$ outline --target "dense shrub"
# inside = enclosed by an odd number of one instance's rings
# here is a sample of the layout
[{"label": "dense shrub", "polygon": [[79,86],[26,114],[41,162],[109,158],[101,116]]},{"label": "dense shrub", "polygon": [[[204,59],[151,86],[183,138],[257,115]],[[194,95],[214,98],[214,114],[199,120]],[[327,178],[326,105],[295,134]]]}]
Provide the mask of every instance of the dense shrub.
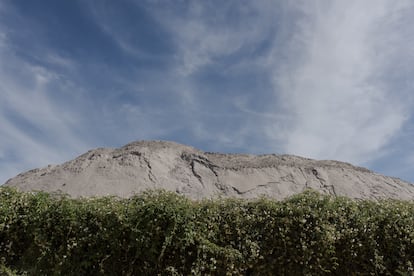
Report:
[{"label": "dense shrub", "polygon": [[414,263],[414,202],[394,201],[354,201],[346,198],[325,196],[309,191],[280,202],[262,198],[253,201],[230,199],[207,200],[196,202],[168,192],[160,191],[146,193],[127,199],[110,198],[72,199],[63,196],[43,193],[22,193],[10,188],[0,188],[0,274],[11,275],[21,274],[34,275],[205,275],[311,275],[330,274],[343,275],[362,274],[385,275],[413,275]]}]

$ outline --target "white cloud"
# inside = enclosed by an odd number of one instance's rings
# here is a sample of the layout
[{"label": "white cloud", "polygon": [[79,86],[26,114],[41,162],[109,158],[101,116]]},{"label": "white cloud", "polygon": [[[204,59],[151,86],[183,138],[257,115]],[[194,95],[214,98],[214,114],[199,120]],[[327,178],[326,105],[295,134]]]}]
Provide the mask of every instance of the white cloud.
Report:
[{"label": "white cloud", "polygon": [[[157,9],[152,10],[159,22],[173,34],[173,38],[178,48],[177,56],[177,73],[182,76],[188,76],[204,66],[213,63],[218,59],[231,55],[244,48],[253,48],[255,44],[266,38],[272,26],[273,16],[273,11],[277,9],[276,5],[272,5],[272,1],[263,0],[265,1],[228,1],[220,3],[219,8],[214,1],[190,2],[185,11],[181,10],[178,14],[174,9],[169,10]],[[234,63],[242,63],[244,60],[238,60]]]},{"label": "white cloud", "polygon": [[0,150],[1,154],[0,163],[0,184],[18,172],[52,163],[62,162],[78,153],[82,152],[88,148],[85,142],[81,140],[75,132],[80,119],[71,107],[58,104],[52,98],[53,93],[60,93],[66,89],[64,79],[49,69],[41,65],[36,65],[26,62],[16,55],[9,49],[10,45],[5,41],[0,48]]},{"label": "white cloud", "polygon": [[[284,143],[284,150],[289,153],[325,159],[337,159],[358,163],[366,162],[376,157],[382,149],[401,128],[408,117],[407,106],[410,102],[406,100],[407,91],[391,91],[379,76],[388,70],[389,62],[388,58],[408,54],[409,52],[400,52],[402,44],[389,46],[383,41],[389,35],[393,36],[400,31],[388,25],[384,28],[383,21],[392,17],[394,21],[401,21],[402,11],[408,9],[406,2],[377,1],[306,1],[299,7],[303,13],[286,53],[290,58],[290,66],[277,66],[278,61],[274,58],[275,70],[274,81],[279,101],[278,106],[291,116],[290,125],[284,124],[284,137],[279,137]],[[402,38],[397,38],[395,42],[403,42]],[[280,131],[274,128],[270,133]]]},{"label": "white cloud", "polygon": [[[409,1],[392,2],[387,0],[375,1],[315,1],[285,2],[265,1],[245,2],[237,5],[240,14],[246,14],[238,18],[238,24],[232,24],[229,18],[229,12],[234,6],[228,4],[213,11],[207,3],[194,3],[184,15],[162,13],[157,16],[174,34],[178,47],[177,60],[177,72],[182,76],[187,77],[205,66],[232,55],[244,47],[252,47],[259,41],[270,38],[272,28],[276,26],[276,37],[273,45],[274,51],[265,59],[261,56],[256,56],[245,65],[254,65],[258,69],[268,69],[273,72],[276,103],[275,110],[253,110],[235,98],[234,103],[246,116],[246,125],[233,129],[231,134],[225,131],[208,135],[205,127],[195,127],[195,133],[202,137],[212,137],[216,135],[221,143],[227,144],[232,139],[239,144],[244,144],[243,137],[247,136],[246,126],[251,128],[249,132],[265,133],[271,142],[263,146],[273,150],[323,159],[337,159],[361,164],[382,156],[385,145],[399,132],[409,115],[408,107],[412,100],[407,98],[411,91],[405,90],[394,91],[395,86],[383,77],[406,55],[410,55],[413,38],[407,19],[411,17]],[[196,108],[197,104],[197,87],[193,87],[192,93],[185,94]],[[407,68],[400,68],[402,74],[407,73]],[[233,63],[243,64],[244,60],[237,60]],[[250,67],[246,66],[240,70],[248,71]],[[242,135],[232,135],[238,132]]]},{"label": "white cloud", "polygon": [[49,64],[57,66],[63,68],[67,70],[72,70],[76,69],[76,63],[72,60],[62,56],[55,53],[50,53],[43,57],[44,61],[48,63]]},{"label": "white cloud", "polygon": [[[201,96],[212,83],[200,82],[192,75],[205,66],[213,64],[233,54],[242,49],[252,49],[265,38],[272,27],[270,23],[274,20],[271,11],[278,8],[272,6],[270,1],[260,1],[260,6],[248,1],[238,1],[222,3],[218,9],[212,1],[194,2],[189,2],[184,9],[178,8],[174,2],[168,4],[164,2],[159,4],[152,2],[145,5],[145,9],[160,26],[154,27],[163,29],[169,35],[165,40],[172,39],[175,52],[170,66],[165,70],[155,71],[147,78],[137,77],[132,86],[141,87],[143,91],[166,94],[174,95],[169,103],[170,110],[177,109],[179,113],[172,117],[166,115],[169,110],[164,110],[164,117],[159,121],[166,120],[177,124],[176,128],[186,129],[198,141],[204,141],[213,144],[222,144],[222,148],[243,144],[253,120],[245,119],[243,125],[231,124],[227,122],[233,119],[233,114],[220,110],[216,107],[217,97],[206,95]],[[91,6],[92,13],[100,26],[126,53],[139,58],[140,54],[131,50],[136,48],[132,40],[126,38],[131,37],[123,35],[132,30],[120,30],[105,17],[105,10],[95,6]],[[246,56],[246,60],[236,60],[231,66],[236,67],[240,63],[239,70],[251,70],[250,65],[257,62],[245,62],[250,59]],[[138,113],[143,111],[140,106],[130,106],[129,110],[136,109]],[[131,93],[146,93],[132,88]],[[130,81],[126,80],[123,83],[131,87]],[[174,117],[178,117],[182,120],[177,123]],[[137,5],[142,9],[141,1]],[[213,123],[219,121],[219,126]],[[237,104],[237,97],[233,100]],[[235,105],[228,108],[239,106]]]}]

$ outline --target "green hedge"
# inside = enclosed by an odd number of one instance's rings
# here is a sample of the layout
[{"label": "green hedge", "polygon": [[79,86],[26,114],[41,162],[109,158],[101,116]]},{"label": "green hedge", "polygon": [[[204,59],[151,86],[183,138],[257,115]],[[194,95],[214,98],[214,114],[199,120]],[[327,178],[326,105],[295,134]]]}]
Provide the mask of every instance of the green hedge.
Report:
[{"label": "green hedge", "polygon": [[413,275],[414,263],[414,202],[407,202],[390,200],[377,202],[371,201],[357,201],[320,195],[312,190],[280,202],[267,199],[248,200],[221,199],[196,202],[175,194],[161,191],[147,193],[129,199],[103,198],[74,200],[62,196],[43,193],[21,193],[9,188],[0,188],[0,274],[11,275],[19,274],[36,275],[249,275],[320,275],[325,274],[348,275],[365,274],[380,275]]}]

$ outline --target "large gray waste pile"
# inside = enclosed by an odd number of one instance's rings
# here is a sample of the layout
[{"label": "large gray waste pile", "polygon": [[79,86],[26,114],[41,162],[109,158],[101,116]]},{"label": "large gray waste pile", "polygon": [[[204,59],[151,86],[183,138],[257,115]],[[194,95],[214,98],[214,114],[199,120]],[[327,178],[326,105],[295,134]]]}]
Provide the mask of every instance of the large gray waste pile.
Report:
[{"label": "large gray waste pile", "polygon": [[344,196],[360,199],[379,199],[383,198],[414,199],[414,185],[395,178],[379,175],[367,169],[336,161],[319,161],[288,155],[256,155],[209,153],[176,143],[163,141],[141,141],[128,144],[118,149],[101,148],[89,151],[75,159],[63,164],[25,172],[7,181],[5,185],[17,187],[22,191],[40,190],[51,192],[60,191],[74,197],[82,197],[111,195],[127,197],[148,189],[164,189],[182,194],[194,199],[222,197],[255,198],[261,196],[282,199],[311,188],[327,194]]}]

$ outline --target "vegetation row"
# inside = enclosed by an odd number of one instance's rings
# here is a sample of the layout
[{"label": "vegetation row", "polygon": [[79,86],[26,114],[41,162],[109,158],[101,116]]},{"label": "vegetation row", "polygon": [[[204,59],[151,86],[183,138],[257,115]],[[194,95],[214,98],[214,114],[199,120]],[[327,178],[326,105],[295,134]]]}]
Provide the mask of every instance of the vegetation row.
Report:
[{"label": "vegetation row", "polygon": [[378,201],[357,201],[344,198],[327,196],[311,191],[280,201],[267,199],[247,200],[223,199],[192,201],[184,197],[164,191],[149,192],[127,199],[109,197],[88,199],[71,199],[64,196],[41,193],[22,193],[10,188],[0,188],[0,274],[55,275],[324,275],[413,275],[414,263],[414,202],[390,200]]}]

